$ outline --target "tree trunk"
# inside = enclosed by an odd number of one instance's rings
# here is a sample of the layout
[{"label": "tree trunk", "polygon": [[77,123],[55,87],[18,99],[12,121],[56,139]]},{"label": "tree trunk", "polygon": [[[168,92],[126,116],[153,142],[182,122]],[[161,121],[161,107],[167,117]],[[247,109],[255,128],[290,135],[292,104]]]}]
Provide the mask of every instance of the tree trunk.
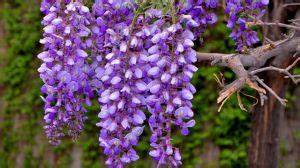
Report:
[{"label": "tree trunk", "polygon": [[[262,107],[259,103],[254,107],[251,114],[252,119],[251,120],[251,136],[249,148],[249,152],[248,159],[250,168],[278,168],[279,160],[279,137],[280,119],[281,115],[285,110],[283,106],[276,100],[274,96],[268,94],[268,99]],[[285,4],[287,0],[274,0],[270,1],[269,10],[269,15],[266,21],[274,22],[278,21],[283,22],[294,17],[296,13],[300,9],[296,7],[288,8],[283,8],[283,4]],[[265,83],[269,86],[281,97],[285,97],[285,93],[289,82],[289,80],[285,79],[283,75],[276,72],[273,71],[262,74],[261,78],[265,81]],[[274,40],[278,40],[284,30],[277,27],[268,27],[265,31],[265,35]],[[284,57],[285,60],[281,60],[275,59],[269,62],[267,65],[271,65],[279,67],[286,67],[294,60],[290,57],[287,52],[287,57]],[[296,36],[299,36],[299,32],[296,32]],[[293,3],[290,0],[289,3]]]},{"label": "tree trunk", "polygon": [[[280,113],[284,113],[284,108],[272,95],[268,95],[269,97],[264,106],[259,105],[255,106],[252,113],[252,117],[251,140],[249,148],[249,168],[278,168],[279,148],[279,139]],[[284,97],[285,92],[287,88],[287,80],[284,79],[283,76],[273,73],[267,73],[264,79],[265,81],[279,96]]]}]

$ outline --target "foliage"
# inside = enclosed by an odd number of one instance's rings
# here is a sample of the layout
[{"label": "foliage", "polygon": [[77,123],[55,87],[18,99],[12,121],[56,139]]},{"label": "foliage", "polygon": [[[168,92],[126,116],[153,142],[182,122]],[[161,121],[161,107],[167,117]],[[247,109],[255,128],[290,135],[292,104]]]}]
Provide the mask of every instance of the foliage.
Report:
[{"label": "foliage", "polygon": [[[38,8],[28,8],[27,3],[23,1],[20,0],[9,3],[5,3],[1,14],[7,34],[6,38],[7,44],[7,52],[0,57],[1,61],[5,66],[1,68],[0,79],[1,85],[5,87],[4,96],[5,105],[1,115],[4,121],[1,125],[1,130],[3,130],[3,134],[1,136],[1,140],[3,147],[0,153],[0,167],[6,167],[13,164],[15,161],[13,157],[18,151],[21,142],[23,142],[25,147],[27,147],[26,152],[27,156],[29,156],[33,153],[29,147],[34,141],[34,135],[41,129],[32,129],[38,127],[38,118],[42,116],[38,113],[32,111],[36,111],[41,103],[39,99],[39,90],[36,86],[40,86],[40,81],[37,79],[35,70],[38,63],[35,58],[35,54],[39,49],[38,39],[40,38],[40,25],[36,20],[40,19]],[[25,157],[26,161],[30,161],[30,158]],[[32,0],[31,5],[35,4]]]}]

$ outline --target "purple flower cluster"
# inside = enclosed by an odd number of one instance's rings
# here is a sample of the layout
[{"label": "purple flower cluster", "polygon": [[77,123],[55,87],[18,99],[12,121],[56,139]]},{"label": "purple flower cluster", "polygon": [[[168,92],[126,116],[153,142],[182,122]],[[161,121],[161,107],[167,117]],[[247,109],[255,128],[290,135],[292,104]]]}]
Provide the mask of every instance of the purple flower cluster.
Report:
[{"label": "purple flower cluster", "polygon": [[64,126],[67,126],[69,131],[68,133],[75,141],[83,128],[83,121],[88,118],[83,115],[86,111],[82,104],[90,105],[90,97],[94,96],[89,83],[89,75],[91,71],[90,67],[86,62],[88,55],[85,50],[88,46],[84,40],[90,34],[90,30],[87,27],[89,24],[88,18],[90,17],[89,10],[87,7],[78,2],[74,2],[67,1],[63,2],[53,1],[43,1],[41,10],[47,15],[43,19],[42,23],[44,26],[44,38],[39,41],[44,45],[44,51],[37,56],[44,62],[38,70],[40,72],[40,76],[44,83],[41,90],[47,96],[43,99],[45,102],[45,114],[44,119],[47,124],[45,127],[46,133],[51,143],[58,144],[61,142],[60,137],[64,136],[63,130]]},{"label": "purple flower cluster", "polygon": [[99,139],[100,146],[104,148],[104,153],[109,156],[105,164],[115,167],[122,167],[124,164],[136,161],[139,157],[133,147],[138,144],[139,137],[142,133],[144,128],[143,124],[146,117],[143,111],[145,104],[145,93],[147,90],[147,80],[145,70],[147,62],[147,52],[144,48],[143,41],[148,36],[147,32],[142,31],[143,22],[143,18],[138,18],[133,26],[134,15],[133,10],[126,5],[126,3],[113,1],[102,1],[101,3],[97,3],[93,6],[96,22],[96,26],[92,28],[93,33],[99,37],[101,41],[96,40],[97,53],[96,57],[103,57],[98,59],[100,67],[95,68],[95,76],[101,83],[101,89],[98,89],[99,98],[98,100],[102,108],[98,116],[102,120],[96,125],[101,127]]},{"label": "purple flower cluster", "polygon": [[218,3],[218,0],[209,0],[205,1],[201,0],[186,0],[186,8],[180,6],[181,12],[186,17],[190,17],[193,19],[190,19],[187,23],[188,28],[193,32],[196,37],[197,37],[202,33],[203,33],[207,25],[213,24],[217,21],[217,17],[215,13],[209,12],[208,11],[209,9],[213,9],[217,7]]},{"label": "purple flower cluster", "polygon": [[259,19],[264,15],[265,11],[264,9],[267,4],[268,6],[269,0],[247,0],[244,4],[242,0],[227,0],[226,2],[226,6],[225,13],[229,15],[229,17],[227,25],[228,28],[232,29],[230,36],[236,43],[237,45],[237,51],[241,51],[246,48],[251,46],[259,41],[259,39],[257,36],[257,32],[251,29],[251,26],[246,22],[252,22],[252,23]]},{"label": "purple flower cluster", "polygon": [[148,77],[152,80],[148,83],[148,87],[150,94],[146,99],[148,110],[151,114],[150,118],[148,120],[152,135],[150,141],[153,148],[149,154],[157,160],[159,165],[164,164],[172,164],[173,166],[177,166],[181,164],[181,156],[178,148],[172,146],[171,127],[175,125],[180,128],[183,135],[188,135],[188,127],[192,127],[196,124],[194,120],[190,120],[193,116],[192,105],[191,101],[196,90],[190,82],[194,72],[198,70],[193,64],[196,60],[196,52],[192,49],[193,45],[194,36],[193,32],[186,28],[183,28],[183,23],[195,21],[191,19],[187,20],[183,15],[176,24],[170,24],[169,19],[164,20],[160,19],[154,23],[155,33],[151,39],[152,44],[148,51],[149,55],[148,60],[151,67],[147,72]]}]

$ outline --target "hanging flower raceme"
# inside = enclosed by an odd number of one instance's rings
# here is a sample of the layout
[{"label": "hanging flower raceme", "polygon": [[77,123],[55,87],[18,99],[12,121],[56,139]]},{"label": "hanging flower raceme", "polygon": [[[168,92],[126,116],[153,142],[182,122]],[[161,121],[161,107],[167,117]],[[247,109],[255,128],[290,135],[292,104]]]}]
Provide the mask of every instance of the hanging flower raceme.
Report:
[{"label": "hanging flower raceme", "polygon": [[225,13],[228,14],[229,19],[228,20],[227,27],[233,30],[232,31],[230,35],[230,37],[236,42],[237,46],[237,51],[241,51],[251,46],[259,41],[259,39],[257,36],[257,32],[253,30],[252,31],[251,24],[248,23],[253,23],[258,20],[264,15],[265,11],[264,9],[267,4],[268,6],[269,0],[247,0],[244,4],[242,0],[227,0],[226,2],[226,6]]},{"label": "hanging flower raceme", "polygon": [[135,18],[132,8],[126,5],[128,2],[117,4],[113,2],[103,2],[95,5],[92,11],[98,15],[96,19],[97,27],[93,27],[93,31],[101,34],[101,46],[98,47],[98,54],[103,58],[102,62],[103,66],[97,68],[95,76],[102,82],[102,91],[98,92],[100,96],[98,100],[102,108],[98,116],[102,120],[96,125],[101,127],[99,138],[100,146],[104,148],[104,153],[109,156],[105,164],[115,167],[121,167],[125,164],[135,161],[139,158],[134,148],[138,143],[139,137],[142,133],[144,128],[143,124],[146,117],[142,110],[145,105],[145,94],[147,90],[147,79],[145,71],[147,60],[147,52],[143,46],[143,41],[148,34],[140,30],[143,25],[143,18]]},{"label": "hanging flower raceme", "polygon": [[193,115],[191,100],[195,92],[195,88],[190,82],[193,74],[197,69],[192,63],[196,61],[196,52],[192,49],[193,45],[194,35],[189,29],[183,27],[183,23],[193,21],[192,19],[188,20],[185,16],[181,16],[176,24],[171,24],[168,22],[169,18],[156,21],[153,26],[155,29],[155,33],[151,39],[152,45],[148,50],[149,55],[148,60],[149,64],[151,67],[146,74],[153,80],[147,85],[150,93],[146,100],[149,111],[151,115],[148,121],[152,134],[150,141],[153,148],[149,154],[157,160],[159,165],[164,164],[172,164],[173,166],[177,166],[181,164],[181,157],[178,148],[172,146],[171,128],[173,124],[178,128],[180,128],[183,135],[188,135],[188,127],[194,127],[195,121],[190,119]]},{"label": "hanging flower raceme", "polygon": [[[68,134],[75,140],[78,136],[83,128],[83,122],[87,117],[83,116],[86,110],[83,106],[83,103],[90,105],[90,98],[92,95],[92,91],[89,85],[89,78],[90,68],[86,61],[88,55],[84,50],[87,46],[83,39],[89,35],[90,31],[87,27],[89,24],[89,9],[85,6],[78,2],[62,1],[44,1],[42,4],[42,8],[46,15],[41,23],[44,25],[44,38],[39,41],[44,45],[44,51],[37,56],[44,62],[38,70],[40,72],[40,76],[44,83],[41,89],[46,96],[44,99],[45,103],[45,116],[44,118],[47,125],[45,127],[46,133],[52,144],[60,144],[60,137],[64,136],[63,129],[66,125],[68,128]],[[45,8],[45,3],[47,4]]]},{"label": "hanging flower raceme", "polygon": [[92,11],[93,17],[91,20],[91,47],[91,54],[92,64],[91,62],[92,76],[91,82],[90,84],[95,92],[100,96],[104,89],[102,80],[101,79],[105,70],[104,66],[106,62],[104,58],[105,53],[106,53],[104,45],[105,43],[105,34],[107,27],[107,25],[111,22],[112,24],[114,20],[108,21],[103,20],[104,9],[101,2],[97,0],[92,7]]}]

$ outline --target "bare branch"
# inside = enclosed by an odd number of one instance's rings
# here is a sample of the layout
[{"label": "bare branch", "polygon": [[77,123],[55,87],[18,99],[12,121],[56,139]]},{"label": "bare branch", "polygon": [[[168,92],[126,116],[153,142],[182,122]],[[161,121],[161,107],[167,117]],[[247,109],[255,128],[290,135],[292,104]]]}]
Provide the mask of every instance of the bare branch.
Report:
[{"label": "bare branch", "polygon": [[291,69],[298,63],[299,60],[300,62],[300,58],[297,58],[293,63],[286,68],[285,69],[271,66],[258,69],[254,70],[249,73],[250,75],[254,75],[261,72],[268,71],[277,71],[286,75],[287,75],[296,85],[298,81],[296,79],[289,71]]},{"label": "bare branch", "polygon": [[[300,75],[293,75],[294,78],[300,78]],[[287,78],[289,78],[289,76],[284,77]]]},{"label": "bare branch", "polygon": [[294,36],[294,33],[291,33],[286,39],[278,41],[268,41],[271,43],[256,48],[251,50],[247,53],[233,54],[211,53],[197,53],[197,57],[198,61],[209,61],[213,65],[221,66],[230,68],[237,76],[236,80],[229,84],[225,85],[223,80],[221,81],[217,76],[216,78],[217,82],[221,85],[222,89],[217,99],[217,103],[221,103],[219,110],[223,107],[224,103],[235,93],[237,93],[240,108],[243,110],[245,109],[242,104],[239,94],[243,88],[247,85],[252,88],[256,90],[260,95],[261,105],[263,105],[265,100],[267,99],[266,90],[269,92],[284,105],[286,104],[286,100],[281,98],[268,86],[260,79],[255,75],[261,72],[273,70],[284,74],[290,78],[296,83],[298,82],[297,76],[291,74],[289,71],[299,62],[300,58],[297,58],[295,62],[290,65],[286,68],[279,68],[274,66],[264,67],[267,61],[276,56],[277,60],[291,58],[294,54],[299,52],[300,37]]},{"label": "bare branch", "polygon": [[[296,83],[299,83],[300,81],[300,75],[291,75],[294,76],[292,77],[296,79]],[[283,78],[290,78],[290,76],[286,76]],[[298,80],[298,78],[299,78],[299,79]]]},{"label": "bare branch", "polygon": [[300,3],[287,3],[289,4],[284,4],[283,7],[293,6],[297,6],[300,5]]},{"label": "bare branch", "polygon": [[291,78],[292,80],[296,85],[297,83],[297,82],[293,75],[289,73],[287,69],[277,68],[278,67],[268,66],[270,67],[266,67],[259,69],[255,70],[249,73],[252,75],[265,71],[278,71],[278,72],[286,74],[288,77],[289,75],[290,80]]},{"label": "bare branch", "polygon": [[232,57],[236,57],[241,60],[240,61],[244,67],[252,67],[259,68],[263,66],[264,66],[267,61],[268,60],[274,57],[284,57],[290,53],[294,53],[299,52],[297,48],[300,43],[300,37],[295,37],[291,35],[286,39],[274,42],[272,47],[270,44],[269,44],[256,48],[252,50],[247,54],[233,54],[211,53],[202,53],[198,52],[197,54],[197,58],[199,62],[204,61],[210,61],[216,63],[213,65],[223,66],[228,67],[228,60]]},{"label": "bare branch", "polygon": [[298,58],[290,65],[285,69],[289,71],[290,70],[300,61],[300,57]]},{"label": "bare branch", "polygon": [[300,21],[300,18],[296,19],[292,19],[288,20],[290,22],[296,22]]},{"label": "bare branch", "polygon": [[258,21],[254,22],[249,22],[248,24],[249,26],[253,25],[266,26],[277,26],[287,28],[298,30],[300,30],[300,27],[298,26],[291,25],[278,22],[272,23],[274,22],[265,22],[261,21]]},{"label": "bare branch", "polygon": [[286,99],[283,99],[280,97],[268,86],[259,78],[256,76],[255,75],[255,80],[260,84],[272,94],[281,104],[285,106],[287,101]]}]

